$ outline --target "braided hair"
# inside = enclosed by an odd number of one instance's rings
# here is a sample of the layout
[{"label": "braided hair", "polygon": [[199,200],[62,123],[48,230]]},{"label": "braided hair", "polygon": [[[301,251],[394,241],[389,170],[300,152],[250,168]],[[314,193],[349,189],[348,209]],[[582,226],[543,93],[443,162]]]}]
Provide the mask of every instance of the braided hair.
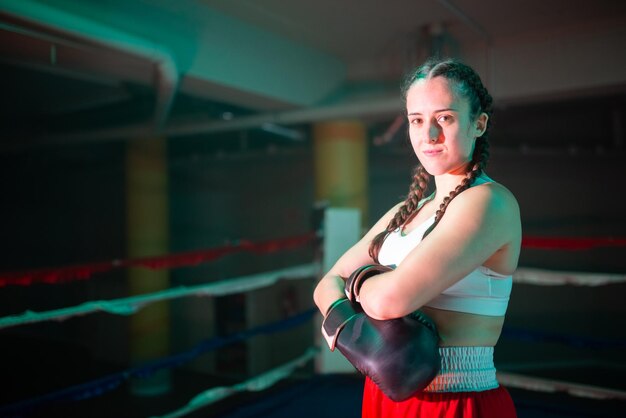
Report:
[{"label": "braided hair", "polygon": [[[483,112],[487,114],[490,120],[493,110],[492,98],[483,84],[478,74],[470,67],[454,59],[447,59],[431,58],[406,77],[402,85],[402,95],[406,102],[407,92],[415,82],[422,79],[431,79],[437,77],[444,77],[453,84],[458,94],[468,100],[471,120],[475,119]],[[418,164],[414,170],[412,180],[407,197],[387,226],[385,230],[375,236],[370,244],[369,251],[370,257],[377,262],[380,249],[386,237],[392,232],[399,228],[404,228],[415,216],[419,211],[419,201],[423,199],[430,177],[422,165]],[[490,123],[488,122],[484,133],[476,139],[475,147],[465,177],[461,182],[449,195],[444,198],[435,215],[435,220],[432,226],[424,232],[424,237],[430,233],[443,217],[450,202],[460,193],[469,188],[485,169],[489,156],[489,147],[488,138]]]}]

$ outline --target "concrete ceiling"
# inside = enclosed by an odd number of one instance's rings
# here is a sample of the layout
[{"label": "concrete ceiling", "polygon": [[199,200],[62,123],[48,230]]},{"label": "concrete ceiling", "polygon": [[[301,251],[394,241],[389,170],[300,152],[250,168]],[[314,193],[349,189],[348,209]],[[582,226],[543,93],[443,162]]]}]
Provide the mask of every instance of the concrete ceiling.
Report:
[{"label": "concrete ceiling", "polygon": [[319,0],[314,2],[270,0],[163,0],[141,1],[58,0],[52,3],[41,0],[0,0],[0,69],[2,73],[0,107],[4,117],[2,143],[69,138],[114,139],[145,134],[146,130],[160,129],[171,136],[249,128],[271,122],[288,125],[335,117],[391,118],[401,110],[397,87],[403,73],[434,52],[461,57],[476,68],[501,104],[622,91],[626,88],[626,1],[529,0],[395,0],[384,3],[378,0]]},{"label": "concrete ceiling", "polygon": [[[582,30],[593,30],[595,26],[623,24],[626,16],[626,2],[618,0],[602,0],[591,2],[583,0],[395,0],[383,3],[379,0],[319,0],[314,2],[270,0],[202,0],[203,4],[256,26],[340,58],[358,79],[359,67],[371,65],[377,61],[394,61],[427,51],[429,45],[423,45],[439,33],[444,36],[444,41],[456,44],[456,51],[461,55],[468,50],[515,41],[522,37],[552,36],[576,33]],[[397,77],[399,68],[395,68],[391,73],[382,75]],[[426,51],[417,51],[421,47]]]}]

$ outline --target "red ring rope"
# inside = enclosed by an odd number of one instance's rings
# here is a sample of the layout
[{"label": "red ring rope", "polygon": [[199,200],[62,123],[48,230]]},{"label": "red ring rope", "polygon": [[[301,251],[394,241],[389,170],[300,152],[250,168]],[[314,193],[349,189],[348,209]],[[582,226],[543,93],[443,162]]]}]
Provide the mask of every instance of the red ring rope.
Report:
[{"label": "red ring rope", "polygon": [[260,242],[241,241],[236,244],[204,250],[178,253],[159,256],[101,262],[73,265],[56,268],[48,268],[24,271],[0,273],[0,287],[12,285],[23,286],[28,286],[35,283],[55,284],[88,279],[95,273],[100,273],[123,267],[140,267],[152,269],[164,269],[195,265],[220,258],[226,255],[244,251],[258,253],[268,253],[300,247],[316,239],[316,234],[309,233],[304,235]]},{"label": "red ring rope", "polygon": [[[236,244],[210,249],[143,258],[116,260],[105,262],[72,265],[56,268],[49,268],[25,271],[0,273],[0,287],[12,285],[27,286],[37,283],[45,283],[52,284],[89,279],[93,274],[100,273],[123,267],[140,267],[154,269],[174,268],[195,265],[216,259],[226,255],[244,251],[260,253],[267,253],[296,248],[306,244],[316,237],[315,232],[304,235],[260,242],[241,241]],[[602,247],[621,247],[626,246],[626,238],[605,237],[607,238],[537,237],[523,237],[522,247],[529,249],[556,250],[585,250]]]},{"label": "red ring rope", "polygon": [[605,238],[584,238],[562,237],[534,237],[523,237],[522,242],[522,247],[525,248],[539,249],[556,250],[586,250],[599,247],[617,247],[626,246],[626,238],[607,237]]}]

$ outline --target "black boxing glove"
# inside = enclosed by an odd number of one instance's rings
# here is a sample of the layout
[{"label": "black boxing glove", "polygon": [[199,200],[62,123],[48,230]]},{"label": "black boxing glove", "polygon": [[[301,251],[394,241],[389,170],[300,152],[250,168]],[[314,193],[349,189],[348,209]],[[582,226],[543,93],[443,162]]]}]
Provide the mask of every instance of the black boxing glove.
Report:
[{"label": "black boxing glove", "polygon": [[345,280],[345,291],[346,295],[351,302],[359,302],[359,294],[360,288],[364,281],[376,275],[393,270],[393,267],[376,264],[368,264],[358,268]]},{"label": "black boxing glove", "polygon": [[429,318],[419,311],[401,318],[386,320],[376,320],[369,317],[361,310],[359,305],[343,297],[331,305],[322,324],[322,332],[332,351],[336,347],[357,370],[366,375],[393,401],[402,401],[428,386],[439,370],[440,360],[438,345],[439,340],[435,325]]}]

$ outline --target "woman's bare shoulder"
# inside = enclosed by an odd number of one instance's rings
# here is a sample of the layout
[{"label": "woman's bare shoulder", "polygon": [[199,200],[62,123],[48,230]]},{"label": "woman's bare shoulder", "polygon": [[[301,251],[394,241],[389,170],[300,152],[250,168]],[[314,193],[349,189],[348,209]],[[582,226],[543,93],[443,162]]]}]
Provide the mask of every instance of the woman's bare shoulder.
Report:
[{"label": "woman's bare shoulder", "polygon": [[461,193],[450,203],[450,207],[456,206],[459,209],[465,209],[469,206],[478,209],[482,209],[489,214],[499,213],[501,215],[519,216],[519,205],[513,193],[506,187],[502,184],[497,182],[488,182],[470,188]]}]

